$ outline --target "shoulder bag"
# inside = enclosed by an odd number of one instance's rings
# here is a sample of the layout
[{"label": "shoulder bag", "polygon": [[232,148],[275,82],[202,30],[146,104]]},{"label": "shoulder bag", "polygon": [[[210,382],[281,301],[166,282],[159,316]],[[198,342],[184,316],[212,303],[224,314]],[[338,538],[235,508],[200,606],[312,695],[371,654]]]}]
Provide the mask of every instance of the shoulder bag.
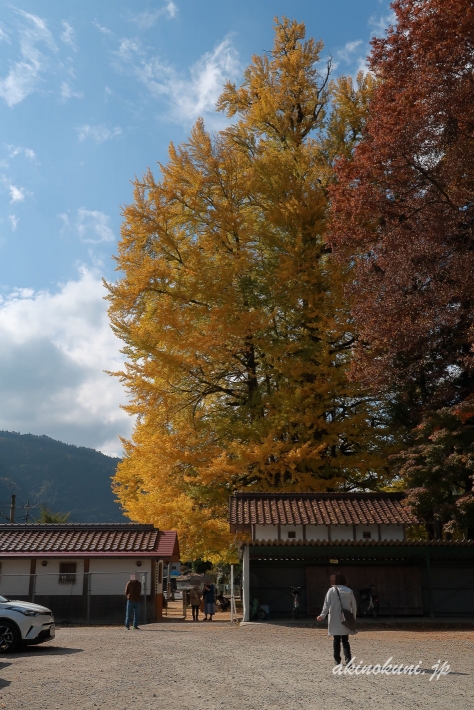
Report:
[{"label": "shoulder bag", "polygon": [[341,622],[343,626],[349,629],[347,630],[354,631],[356,628],[356,620],[352,611],[343,608],[341,599],[339,591],[337,586],[335,586],[336,591],[341,605]]}]

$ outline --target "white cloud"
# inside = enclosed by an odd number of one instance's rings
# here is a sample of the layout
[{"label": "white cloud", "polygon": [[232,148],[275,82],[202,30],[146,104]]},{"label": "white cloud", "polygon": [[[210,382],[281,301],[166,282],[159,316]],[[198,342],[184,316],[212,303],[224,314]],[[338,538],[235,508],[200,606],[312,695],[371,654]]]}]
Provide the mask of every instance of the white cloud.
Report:
[{"label": "white cloud", "polygon": [[171,0],[169,0],[165,6],[165,10],[170,18],[174,18],[176,16],[178,9],[175,3]]},{"label": "white cloud", "polygon": [[78,211],[77,231],[82,241],[92,243],[109,242],[115,240],[115,236],[109,225],[110,220],[109,216],[100,211],[92,211],[81,208]]},{"label": "white cloud", "polygon": [[349,69],[344,70],[349,72],[353,77],[354,81],[361,70],[365,75],[368,72],[367,57],[370,51],[370,46],[368,43],[361,40],[355,40],[347,43],[344,47],[336,52],[333,67],[334,71],[340,64],[346,65]]},{"label": "white cloud", "polygon": [[82,99],[85,95],[81,92],[75,92],[68,81],[61,82],[60,96],[63,103],[71,98],[75,98]]},{"label": "white cloud", "polygon": [[13,184],[9,177],[5,175],[0,173],[0,187],[2,187],[9,192],[10,198],[10,204],[18,203],[24,201],[26,196],[32,194],[27,192],[25,188],[19,187],[17,185]]},{"label": "white cloud", "polygon": [[16,157],[18,155],[23,155],[27,158],[32,161],[36,161],[36,154],[32,149],[21,146],[16,146],[5,144],[5,147],[8,152],[10,158]]},{"label": "white cloud", "polygon": [[6,30],[2,24],[1,22],[0,24],[0,41],[5,41],[9,43],[10,43],[10,39],[8,31]]},{"label": "white cloud", "polygon": [[90,125],[86,124],[77,128],[79,141],[82,141],[90,137],[95,143],[99,144],[116,137],[122,134],[122,129],[118,126],[109,129],[105,124],[95,125]]},{"label": "white cloud", "polygon": [[83,242],[88,243],[95,244],[114,241],[116,238],[110,226],[110,217],[101,211],[79,208],[74,218],[70,219],[69,215],[65,213],[58,214],[58,218],[63,222],[62,232],[69,230],[75,233]]},{"label": "white cloud", "polygon": [[[40,84],[43,74],[49,66],[49,55],[58,51],[51,34],[44,21],[37,16],[20,10],[14,11],[23,21],[19,29],[20,54],[21,58],[11,64],[10,70],[7,76],[0,80],[0,95],[5,101],[9,107],[13,107],[31,93],[37,89]],[[46,48],[47,52],[40,51],[39,47]]]},{"label": "white cloud", "polygon": [[145,11],[130,17],[131,21],[138,25],[139,28],[143,30],[149,29],[155,25],[160,16],[167,16],[169,20],[176,16],[178,9],[175,3],[171,0],[169,0],[164,6],[153,12]]},{"label": "white cloud", "polygon": [[357,49],[363,44],[363,40],[356,40],[354,41],[347,42],[343,49],[338,50],[335,55],[336,59],[335,66],[340,62],[349,63],[353,60],[353,56]]},{"label": "white cloud", "polygon": [[101,26],[95,18],[92,24],[95,27],[103,34],[110,35],[114,34],[111,30],[104,26]]},{"label": "white cloud", "polygon": [[10,214],[8,218],[10,222],[12,231],[16,231],[17,226],[19,221],[17,217],[14,214]]},{"label": "white cloud", "polygon": [[10,197],[10,202],[11,204],[24,201],[25,197],[25,190],[14,185],[10,183],[9,187]]},{"label": "white cloud", "polygon": [[136,58],[135,55],[140,56],[145,56],[141,48],[141,45],[139,41],[128,38],[124,38],[120,40],[119,50],[116,53],[122,62],[132,64]]},{"label": "white cloud", "polygon": [[47,435],[68,443],[96,448],[111,455],[120,455],[121,447],[117,435],[130,436],[132,420],[119,407],[126,400],[120,382],[104,373],[105,369],[112,370],[121,369],[123,359],[119,352],[120,344],[110,329],[106,311],[105,290],[98,272],[82,268],[77,279],[61,284],[56,293],[26,289],[16,289],[0,302],[0,429]]},{"label": "white cloud", "polygon": [[234,79],[240,75],[241,69],[236,50],[233,46],[230,37],[225,37],[212,51],[205,54],[184,74],[163,62],[157,57],[149,57],[138,40],[125,38],[120,41],[119,49],[114,53],[117,58],[115,65],[118,70],[131,72],[148,90],[151,95],[168,103],[167,115],[174,120],[187,125],[198,117],[215,112],[215,105],[226,79]]},{"label": "white cloud", "polygon": [[63,31],[60,36],[61,41],[65,44],[69,45],[76,52],[75,37],[75,33],[73,28],[67,21],[62,21]]},{"label": "white cloud", "polygon": [[380,17],[370,16],[368,23],[373,35],[379,37],[385,37],[385,30],[391,25],[396,25],[396,16],[393,10],[386,15]]}]

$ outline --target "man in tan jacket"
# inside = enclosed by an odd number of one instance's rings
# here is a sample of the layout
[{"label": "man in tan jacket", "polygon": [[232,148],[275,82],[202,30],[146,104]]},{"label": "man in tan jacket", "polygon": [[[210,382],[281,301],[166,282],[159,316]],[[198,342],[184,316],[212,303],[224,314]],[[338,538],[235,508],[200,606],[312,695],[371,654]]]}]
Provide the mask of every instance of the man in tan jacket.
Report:
[{"label": "man in tan jacket", "polygon": [[126,609],[126,615],[125,626],[127,630],[130,630],[130,624],[132,621],[134,629],[138,629],[139,611],[139,605],[141,594],[141,582],[137,580],[135,574],[132,574],[125,588],[125,595],[127,600]]}]

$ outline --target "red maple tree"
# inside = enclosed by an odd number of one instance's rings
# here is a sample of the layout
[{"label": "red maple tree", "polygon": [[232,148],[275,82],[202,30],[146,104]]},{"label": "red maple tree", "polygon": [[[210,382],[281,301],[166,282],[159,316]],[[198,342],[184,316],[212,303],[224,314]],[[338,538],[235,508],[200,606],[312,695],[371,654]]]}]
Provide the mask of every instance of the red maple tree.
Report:
[{"label": "red maple tree", "polygon": [[388,29],[384,38],[373,39],[369,67],[378,80],[363,138],[350,158],[338,162],[337,182],[332,189],[332,227],[330,241],[335,253],[349,264],[353,312],[360,336],[354,359],[354,375],[375,386],[386,385],[402,387],[415,412],[450,405],[474,392],[473,353],[474,331],[474,5],[471,0],[398,0],[392,4],[397,23]]}]

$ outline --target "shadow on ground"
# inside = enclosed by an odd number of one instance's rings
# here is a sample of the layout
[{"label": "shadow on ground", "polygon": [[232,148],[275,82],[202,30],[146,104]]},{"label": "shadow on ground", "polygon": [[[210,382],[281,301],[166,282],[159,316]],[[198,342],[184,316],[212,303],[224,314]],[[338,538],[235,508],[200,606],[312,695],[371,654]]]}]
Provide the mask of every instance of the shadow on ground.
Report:
[{"label": "shadow on ground", "polygon": [[78,648],[74,648],[60,647],[52,645],[48,646],[40,645],[29,645],[14,653],[9,654],[9,657],[16,658],[26,656],[31,656],[35,655],[39,657],[44,656],[68,655],[83,652],[84,649]]}]

